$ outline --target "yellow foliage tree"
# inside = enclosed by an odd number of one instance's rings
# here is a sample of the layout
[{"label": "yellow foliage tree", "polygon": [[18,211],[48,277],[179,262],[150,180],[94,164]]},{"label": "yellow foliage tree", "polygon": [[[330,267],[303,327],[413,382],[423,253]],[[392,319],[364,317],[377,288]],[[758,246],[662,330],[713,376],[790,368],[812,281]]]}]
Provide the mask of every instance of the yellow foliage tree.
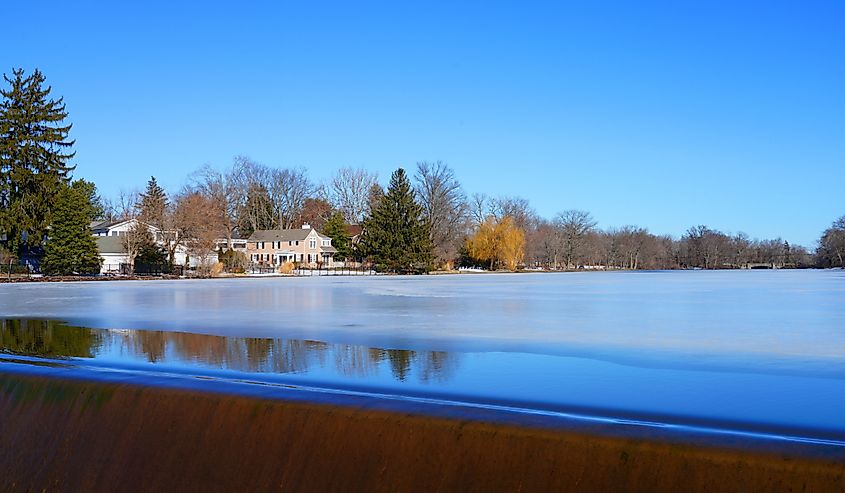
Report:
[{"label": "yellow foliage tree", "polygon": [[497,255],[500,262],[510,271],[515,271],[524,258],[525,238],[524,232],[516,226],[512,218],[506,216],[497,226],[497,238],[498,242]]},{"label": "yellow foliage tree", "polygon": [[475,234],[468,239],[467,246],[468,253],[476,260],[480,262],[489,262],[491,271],[497,264],[501,264],[509,270],[515,271],[518,265],[524,259],[525,236],[521,229],[517,227],[511,217],[507,216],[498,221],[491,217],[486,219],[479,227]]},{"label": "yellow foliage tree", "polygon": [[495,237],[496,221],[490,216],[479,226],[475,234],[471,237],[467,239],[467,251],[472,258],[480,262],[489,262],[491,271],[493,269],[496,259],[496,242]]}]

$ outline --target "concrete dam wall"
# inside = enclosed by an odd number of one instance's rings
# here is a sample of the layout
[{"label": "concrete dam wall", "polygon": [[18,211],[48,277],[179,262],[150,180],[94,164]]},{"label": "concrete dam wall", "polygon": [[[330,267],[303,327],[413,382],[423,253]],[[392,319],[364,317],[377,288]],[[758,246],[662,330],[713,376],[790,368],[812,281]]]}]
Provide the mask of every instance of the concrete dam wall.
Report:
[{"label": "concrete dam wall", "polygon": [[148,386],[0,373],[0,491],[386,491],[640,491],[644,492],[765,491],[842,492],[845,484],[845,456],[799,457],[775,453],[605,436],[555,429],[428,416],[416,413],[392,412],[361,406],[337,406]]}]

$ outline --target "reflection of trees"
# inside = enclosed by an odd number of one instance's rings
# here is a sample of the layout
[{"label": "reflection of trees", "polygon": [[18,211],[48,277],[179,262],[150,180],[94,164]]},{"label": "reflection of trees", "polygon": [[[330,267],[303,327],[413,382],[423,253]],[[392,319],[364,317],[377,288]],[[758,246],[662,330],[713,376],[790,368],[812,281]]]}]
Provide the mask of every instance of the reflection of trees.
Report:
[{"label": "reflection of trees", "polygon": [[253,338],[247,338],[245,342],[246,357],[250,371],[257,371],[270,360],[273,348],[273,339]]},{"label": "reflection of trees", "polygon": [[411,365],[416,355],[415,351],[404,350],[388,349],[386,351],[388,360],[390,364],[391,370],[395,378],[401,381],[405,381],[411,370]]},{"label": "reflection of trees", "polygon": [[377,373],[379,358],[372,358],[370,352],[377,351],[363,346],[349,345],[336,345],[334,348],[334,358],[335,366],[340,373],[349,376],[368,376]]},{"label": "reflection of trees", "polygon": [[370,348],[358,345],[336,344],[294,339],[238,338],[176,332],[135,330],[129,331],[111,331],[64,326],[60,322],[33,320],[0,320],[0,350],[20,354],[43,356],[68,356],[91,357],[107,345],[121,354],[133,355],[153,363],[186,362],[218,368],[249,372],[302,373],[312,368],[333,365],[336,371],[345,376],[369,377],[376,375],[384,368],[397,380],[406,381],[412,376],[424,383],[447,381],[457,367],[458,359],[454,353]]},{"label": "reflection of trees", "polygon": [[135,341],[141,353],[145,355],[150,362],[158,362],[163,360],[165,356],[167,338],[166,334],[160,331],[137,331]]},{"label": "reflection of trees", "polygon": [[0,320],[0,350],[25,355],[59,357],[92,357],[95,350],[100,346],[102,339],[101,334],[90,329],[71,327],[66,326],[56,321],[34,320]]},{"label": "reflection of trees", "polygon": [[421,382],[426,383],[434,381],[442,382],[448,380],[457,367],[458,362],[457,355],[453,353],[434,351],[418,351],[391,349],[380,349],[368,348],[368,354],[371,362],[376,363],[387,360],[394,378],[401,381],[405,381],[411,373],[415,372]]},{"label": "reflection of trees", "polygon": [[437,351],[431,352],[424,352],[420,358],[419,365],[419,380],[426,383],[433,381],[440,382],[446,381],[451,377],[453,372],[457,369],[458,360],[453,353]]}]

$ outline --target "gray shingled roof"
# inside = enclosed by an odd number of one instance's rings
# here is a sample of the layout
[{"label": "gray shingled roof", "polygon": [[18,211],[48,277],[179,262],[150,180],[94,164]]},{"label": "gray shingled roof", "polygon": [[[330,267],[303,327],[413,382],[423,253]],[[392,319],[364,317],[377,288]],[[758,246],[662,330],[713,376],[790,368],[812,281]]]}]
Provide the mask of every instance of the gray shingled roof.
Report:
[{"label": "gray shingled roof", "polygon": [[310,229],[290,229],[286,230],[257,230],[249,237],[249,241],[301,241],[305,240],[312,230]]},{"label": "gray shingled roof", "polygon": [[104,236],[102,237],[95,237],[98,249],[101,254],[106,254],[110,253],[115,254],[121,254],[125,253],[125,250],[123,242],[123,237],[119,236]]}]

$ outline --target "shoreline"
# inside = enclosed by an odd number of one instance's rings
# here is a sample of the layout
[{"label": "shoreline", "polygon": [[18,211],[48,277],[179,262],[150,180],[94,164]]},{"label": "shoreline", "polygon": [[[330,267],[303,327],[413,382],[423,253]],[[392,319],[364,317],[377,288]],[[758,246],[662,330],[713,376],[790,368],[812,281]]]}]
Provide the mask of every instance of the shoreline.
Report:
[{"label": "shoreline", "polygon": [[659,434],[615,435],[604,433],[601,427],[568,428],[544,425],[543,419],[496,421],[490,413],[424,413],[406,406],[386,407],[369,399],[324,397],[320,402],[308,396],[285,398],[228,393],[211,382],[196,388],[140,384],[116,375],[111,381],[63,377],[61,369],[47,367],[0,373],[0,479],[0,490],[107,490],[138,491],[261,490],[280,489],[296,491],[350,490],[373,491],[690,491],[840,491],[845,477],[845,450],[838,446],[816,455],[801,452],[816,447],[743,446],[743,441],[710,444],[666,439]]},{"label": "shoreline", "polygon": [[218,276],[196,277],[174,276],[167,275],[157,276],[104,276],[100,275],[84,276],[49,276],[43,275],[27,276],[17,275],[10,278],[4,276],[0,272],[0,284],[31,283],[92,282],[125,281],[162,281],[185,280],[265,279],[290,278],[320,278],[325,277],[352,278],[375,277],[413,277],[418,278],[463,275],[470,276],[544,274],[616,273],[684,272],[752,272],[769,271],[773,272],[784,271],[844,271],[839,267],[826,268],[812,267],[806,268],[746,269],[660,269],[655,270],[637,269],[599,269],[553,270],[525,270],[509,271],[505,270],[489,271],[460,270],[444,271],[434,271],[424,274],[417,274],[376,273],[363,275],[347,274],[330,274],[302,275],[274,273],[270,274],[238,274]]}]

